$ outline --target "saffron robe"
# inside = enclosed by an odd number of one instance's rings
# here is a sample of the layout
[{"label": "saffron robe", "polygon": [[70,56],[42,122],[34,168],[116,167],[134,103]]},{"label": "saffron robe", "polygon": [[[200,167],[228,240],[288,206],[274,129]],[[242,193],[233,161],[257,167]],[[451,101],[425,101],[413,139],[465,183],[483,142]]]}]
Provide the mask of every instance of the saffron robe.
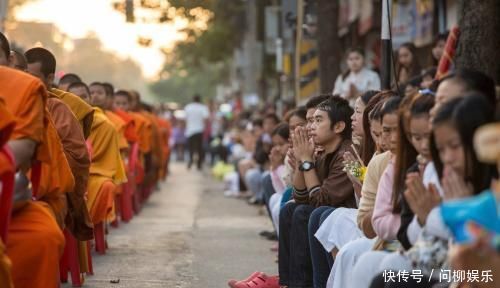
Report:
[{"label": "saffron robe", "polygon": [[[6,252],[12,263],[12,277],[14,286],[36,288],[55,287],[59,285],[58,265],[64,246],[64,237],[54,218],[52,210],[47,203],[40,201],[36,201],[28,203],[13,214],[10,222],[6,247]],[[39,144],[32,160],[44,161],[50,164],[50,155],[46,145],[47,137],[46,129],[49,121],[46,117],[45,103],[47,95],[45,88],[39,80],[23,72],[0,66],[0,97],[5,103],[6,107],[15,117],[16,125],[9,139],[13,140],[27,138]]]}]

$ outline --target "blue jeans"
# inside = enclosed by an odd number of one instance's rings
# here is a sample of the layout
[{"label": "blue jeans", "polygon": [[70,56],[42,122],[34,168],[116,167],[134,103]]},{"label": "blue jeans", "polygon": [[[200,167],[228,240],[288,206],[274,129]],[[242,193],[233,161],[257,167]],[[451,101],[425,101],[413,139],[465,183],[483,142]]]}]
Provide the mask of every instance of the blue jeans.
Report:
[{"label": "blue jeans", "polygon": [[324,221],[335,209],[334,207],[322,206],[315,209],[310,216],[308,227],[308,232],[310,249],[313,272],[313,288],[322,288],[326,287],[327,281],[331,270],[333,266],[333,257],[329,251],[326,251],[322,245],[314,235]]},{"label": "blue jeans", "polygon": [[312,275],[312,268],[309,248],[308,225],[310,216],[314,209],[312,205],[307,205],[291,202],[283,206],[280,211],[279,230],[279,281],[280,285],[287,286],[291,288],[300,287],[311,287],[313,282]]}]

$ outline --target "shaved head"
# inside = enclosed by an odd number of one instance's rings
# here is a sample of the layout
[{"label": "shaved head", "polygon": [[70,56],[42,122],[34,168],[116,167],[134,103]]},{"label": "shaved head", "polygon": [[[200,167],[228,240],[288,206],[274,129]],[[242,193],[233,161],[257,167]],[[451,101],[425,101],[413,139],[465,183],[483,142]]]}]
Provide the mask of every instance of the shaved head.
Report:
[{"label": "shaved head", "polygon": [[15,50],[11,51],[11,62],[10,67],[23,71],[27,71],[27,61],[23,53],[22,53],[18,51]]},{"label": "shaved head", "polygon": [[77,75],[73,73],[66,73],[61,77],[59,81],[58,86],[59,89],[64,91],[68,91],[69,86],[74,83],[81,82],[82,82],[81,78]]}]

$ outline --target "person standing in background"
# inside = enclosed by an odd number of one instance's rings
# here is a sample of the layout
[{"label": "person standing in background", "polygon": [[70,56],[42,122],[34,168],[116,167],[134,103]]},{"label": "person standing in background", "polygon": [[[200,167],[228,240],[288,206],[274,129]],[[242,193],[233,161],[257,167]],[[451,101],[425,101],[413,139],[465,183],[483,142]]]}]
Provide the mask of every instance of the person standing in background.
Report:
[{"label": "person standing in background", "polygon": [[369,69],[365,65],[364,51],[360,48],[352,48],[348,50],[346,59],[348,68],[347,71],[337,77],[332,94],[334,95],[338,95],[348,100],[351,107],[353,107],[358,97],[365,92],[369,90],[380,90],[380,79],[377,73]]},{"label": "person standing in background", "polygon": [[200,95],[196,94],[193,98],[193,102],[185,106],[186,120],[186,130],[185,134],[188,139],[189,160],[188,165],[188,169],[190,169],[193,163],[194,159],[194,154],[197,153],[197,166],[198,170],[201,170],[204,159],[203,138],[203,133],[208,121],[209,115],[209,111],[207,106],[201,103],[201,99]]}]

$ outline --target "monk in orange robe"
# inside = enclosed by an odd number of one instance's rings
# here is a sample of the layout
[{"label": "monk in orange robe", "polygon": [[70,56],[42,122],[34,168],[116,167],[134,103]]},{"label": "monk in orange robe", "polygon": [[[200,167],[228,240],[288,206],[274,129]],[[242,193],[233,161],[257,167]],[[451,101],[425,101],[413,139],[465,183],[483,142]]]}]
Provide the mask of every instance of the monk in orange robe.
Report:
[{"label": "monk in orange robe", "polygon": [[[13,212],[9,228],[6,246],[7,255],[12,260],[12,277],[15,287],[57,287],[59,283],[58,267],[64,246],[64,237],[54,215],[58,215],[62,211],[57,211],[46,203],[42,201],[28,201]],[[32,165],[32,161],[41,161],[45,163],[50,163],[52,156],[48,147],[48,138],[47,131],[49,123],[45,106],[47,95],[43,84],[37,79],[22,72],[0,66],[0,96],[5,102],[7,108],[16,118],[16,125],[7,144],[10,148],[16,160],[16,168],[21,171],[25,171]],[[40,183],[39,197],[54,196],[44,193]]]},{"label": "monk in orange robe", "polygon": [[75,179],[75,187],[72,193],[68,193],[68,215],[65,222],[67,228],[75,238],[81,241],[89,240],[93,238],[93,227],[86,204],[85,197],[88,182],[90,165],[90,160],[82,129],[73,113],[69,109],[67,105],[57,98],[48,97],[47,104],[48,109],[54,121],[59,136],[62,140],[65,155]]},{"label": "monk in orange robe", "polygon": [[162,161],[163,159],[162,168],[159,177],[164,180],[165,180],[168,173],[168,167],[170,156],[170,147],[169,145],[171,133],[171,125],[169,121],[159,116],[157,116],[157,120],[160,128],[160,139],[162,150],[163,156]]},{"label": "monk in orange robe", "polygon": [[[4,102],[0,98],[0,147],[2,147],[6,144],[10,137],[11,133],[15,126],[15,121],[14,117],[7,109]],[[1,238],[0,240],[0,287],[10,288],[14,287],[13,284],[11,274],[11,267],[12,265],[10,260],[5,253],[5,245]],[[0,175],[5,175],[3,174],[8,172],[13,174],[15,172],[15,168],[4,154],[0,153]],[[0,53],[4,53],[1,50]]]},{"label": "monk in orange robe", "polygon": [[113,98],[113,106],[114,112],[127,122],[128,124],[125,130],[125,136],[129,142],[131,148],[128,165],[129,180],[128,187],[131,191],[134,212],[138,214],[141,208],[142,196],[142,186],[145,174],[144,163],[144,155],[150,151],[149,144],[146,143],[146,135],[147,123],[144,117],[141,115],[130,111],[131,97],[130,93],[125,90],[120,90],[115,92]]},{"label": "monk in orange robe", "polygon": [[144,110],[141,103],[140,94],[136,91],[129,91],[131,96],[130,109],[130,114],[138,120],[135,121],[141,121],[145,123],[143,128],[142,133],[138,133],[140,138],[139,147],[142,155],[145,174],[143,182],[140,186],[141,196],[142,197],[141,202],[144,202],[149,196],[154,185],[157,163],[158,159],[155,159],[156,152],[157,147],[155,147],[157,139],[157,130],[149,116]]},{"label": "monk in orange robe", "polygon": [[[94,118],[90,135],[88,141],[91,146],[91,159],[90,174],[88,186],[88,195],[87,204],[93,224],[98,224],[106,220],[113,207],[116,186],[127,181],[119,149],[119,137],[113,125],[108,119],[100,108],[94,106]],[[87,86],[83,83],[78,84],[74,83],[69,88],[69,92],[73,93],[83,99],[90,99],[90,92]]]},{"label": "monk in orange robe", "polygon": [[[112,108],[111,104],[113,95],[112,87],[108,87],[102,83],[98,82],[94,82],[89,85],[90,95],[90,100],[92,105],[101,109],[105,114],[108,119],[113,125],[119,138],[119,150],[121,154],[124,168],[126,167],[124,160],[129,149],[129,146],[124,134],[125,132],[125,122],[117,115],[110,110]],[[116,187],[115,194],[115,204],[112,209],[111,213],[109,213],[108,220],[112,222],[116,225],[119,222],[114,222],[116,219],[116,211],[120,211],[120,206],[124,183]],[[111,91],[107,90],[111,89]]]},{"label": "monk in orange robe", "polygon": [[[163,161],[163,154],[160,137],[161,137],[159,124],[155,115],[154,115],[149,111],[144,108],[141,112],[151,123],[151,158],[152,156],[151,166],[147,174],[149,186],[155,186],[158,180],[159,171],[161,170],[161,166]],[[146,107],[149,109],[151,107]]]},{"label": "monk in orange robe", "polygon": [[[87,117],[92,117],[92,113],[88,112],[91,107],[87,105],[82,106],[77,96],[71,95],[66,95],[65,100],[72,104],[76,112],[82,111],[81,115],[82,119],[81,125],[67,104],[66,104],[55,94],[48,91],[49,98],[47,101],[47,106],[58,136],[61,140],[63,151],[65,157],[56,163],[68,163],[70,169],[75,181],[74,188],[70,190],[66,190],[67,196],[68,213],[64,220],[66,226],[71,233],[79,240],[89,240],[93,238],[93,231],[84,196],[86,192],[90,163],[89,157],[84,137],[84,128],[87,122],[92,123],[91,119],[86,121]],[[50,87],[55,71],[55,66],[56,60],[50,51],[42,48],[34,48],[26,51],[26,56],[27,60],[30,64],[28,70],[31,74],[39,76],[46,87]],[[63,179],[63,175],[51,174]]]}]

